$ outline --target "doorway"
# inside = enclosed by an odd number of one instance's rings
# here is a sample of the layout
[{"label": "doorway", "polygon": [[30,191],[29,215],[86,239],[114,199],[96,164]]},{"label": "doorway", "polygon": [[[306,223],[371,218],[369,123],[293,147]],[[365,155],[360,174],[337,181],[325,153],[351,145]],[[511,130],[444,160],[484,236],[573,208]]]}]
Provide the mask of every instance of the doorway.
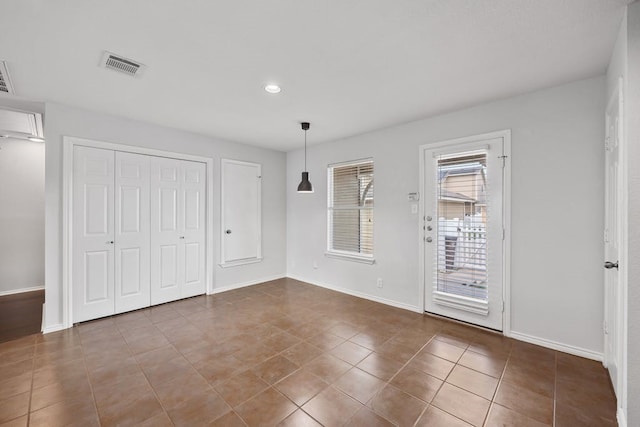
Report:
[{"label": "doorway", "polygon": [[44,244],[45,236],[45,147],[42,115],[44,111],[44,104],[33,102],[23,102],[4,99],[0,101],[0,183],[0,202],[3,206],[0,210],[0,252],[0,342],[12,340],[41,331],[44,297],[44,278],[45,264]]},{"label": "doorway", "polygon": [[508,303],[507,287],[508,245],[508,189],[510,142],[510,131],[503,131],[421,146],[422,199],[421,206],[421,255],[424,295],[424,311],[499,331],[505,330],[504,313]]}]

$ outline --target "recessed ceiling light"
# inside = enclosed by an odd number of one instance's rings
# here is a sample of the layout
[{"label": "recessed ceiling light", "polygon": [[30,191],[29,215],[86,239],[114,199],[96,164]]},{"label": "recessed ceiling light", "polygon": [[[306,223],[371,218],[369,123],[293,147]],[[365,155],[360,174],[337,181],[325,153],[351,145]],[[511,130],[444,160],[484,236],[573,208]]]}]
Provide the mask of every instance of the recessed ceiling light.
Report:
[{"label": "recessed ceiling light", "polygon": [[36,137],[28,137],[27,139],[34,142],[44,142],[46,141],[42,138]]},{"label": "recessed ceiling light", "polygon": [[264,88],[268,93],[275,94],[281,92],[281,87],[275,84],[269,84],[264,87]]}]

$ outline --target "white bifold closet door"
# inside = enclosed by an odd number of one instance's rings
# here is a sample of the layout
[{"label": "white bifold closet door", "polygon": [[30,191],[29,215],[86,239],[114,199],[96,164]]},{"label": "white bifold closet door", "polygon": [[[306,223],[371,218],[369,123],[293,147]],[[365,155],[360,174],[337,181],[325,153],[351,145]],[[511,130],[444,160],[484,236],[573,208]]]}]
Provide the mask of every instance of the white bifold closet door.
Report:
[{"label": "white bifold closet door", "polygon": [[177,299],[201,294],[205,292],[205,190],[206,166],[202,163],[167,158],[153,157],[151,163],[151,304],[158,304]]},{"label": "white bifold closet door", "polygon": [[73,283],[73,321],[79,322],[113,314],[115,309],[114,274],[114,171],[115,152],[110,150],[97,149],[77,146],[74,150],[73,191],[73,265],[72,269]]},{"label": "white bifold closet door", "polygon": [[73,222],[73,277],[74,321],[78,322],[145,307],[150,305],[149,290],[149,160],[147,156],[78,146],[74,149]]},{"label": "white bifold closet door", "polygon": [[123,152],[115,152],[115,312],[120,313],[145,307],[150,305],[150,226],[149,222],[150,200],[149,174],[150,156]]},{"label": "white bifold closet door", "polygon": [[73,153],[72,267],[73,322],[80,322],[205,293],[205,187],[206,165],[202,163],[150,156],[104,149],[76,146]]}]

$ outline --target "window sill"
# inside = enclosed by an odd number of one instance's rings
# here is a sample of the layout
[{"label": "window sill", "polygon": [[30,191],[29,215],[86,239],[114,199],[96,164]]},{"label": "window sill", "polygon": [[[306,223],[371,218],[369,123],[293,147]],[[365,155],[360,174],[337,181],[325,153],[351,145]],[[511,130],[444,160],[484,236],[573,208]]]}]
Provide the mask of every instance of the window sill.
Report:
[{"label": "window sill", "polygon": [[331,258],[342,259],[350,261],[362,263],[371,265],[375,263],[375,259],[373,257],[363,256],[352,254],[333,252],[325,252],[325,256]]},{"label": "window sill", "polygon": [[219,266],[223,268],[227,268],[232,267],[249,264],[257,263],[261,262],[264,258],[251,258],[249,259],[245,259],[232,261],[228,262],[220,263]]}]

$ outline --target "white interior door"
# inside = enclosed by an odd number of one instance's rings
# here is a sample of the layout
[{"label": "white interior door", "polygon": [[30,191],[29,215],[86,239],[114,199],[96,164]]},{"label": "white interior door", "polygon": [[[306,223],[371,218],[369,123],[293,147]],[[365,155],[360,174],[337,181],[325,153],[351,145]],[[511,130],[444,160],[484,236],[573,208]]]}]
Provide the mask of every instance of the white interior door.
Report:
[{"label": "white interior door", "polygon": [[115,312],[120,313],[150,306],[150,227],[149,220],[150,186],[149,170],[150,156],[123,152],[115,152]]},{"label": "white interior door", "polygon": [[618,270],[619,250],[622,237],[620,223],[621,202],[620,155],[620,144],[622,128],[621,117],[622,97],[617,91],[614,97],[610,102],[606,114],[606,143],[605,166],[605,231],[604,236],[605,270],[605,322],[604,326],[605,340],[605,363],[609,371],[614,390],[619,398],[620,370],[622,353],[621,348],[621,322],[622,305]]},{"label": "white interior door", "polygon": [[182,230],[181,239],[184,266],[182,270],[184,275],[182,281],[181,298],[203,294],[206,290],[205,265],[205,231],[206,169],[206,165],[202,163],[189,161],[181,161],[181,194],[179,198],[184,204],[182,210],[183,216],[179,218],[179,226]]},{"label": "white interior door", "polygon": [[504,224],[503,219],[503,165],[506,160],[504,137],[479,139],[466,138],[464,142],[445,143],[424,150],[423,224],[425,294],[425,311],[453,318],[497,330],[503,330],[503,288],[504,284],[503,253]]},{"label": "white interior door", "polygon": [[76,146],[73,153],[73,205],[72,210],[73,250],[72,285],[73,305],[73,322],[79,322],[114,314],[114,159],[115,151]]},{"label": "white interior door", "polygon": [[222,202],[222,264],[231,264],[245,261],[261,259],[261,164],[222,159],[222,185],[223,189]]},{"label": "white interior door", "polygon": [[158,304],[179,299],[184,278],[184,263],[179,261],[184,259],[184,245],[180,243],[182,239],[180,219],[184,216],[183,194],[181,190],[181,161],[175,159],[152,157],[150,161],[151,209],[151,268],[150,272],[151,284],[151,304]]}]

